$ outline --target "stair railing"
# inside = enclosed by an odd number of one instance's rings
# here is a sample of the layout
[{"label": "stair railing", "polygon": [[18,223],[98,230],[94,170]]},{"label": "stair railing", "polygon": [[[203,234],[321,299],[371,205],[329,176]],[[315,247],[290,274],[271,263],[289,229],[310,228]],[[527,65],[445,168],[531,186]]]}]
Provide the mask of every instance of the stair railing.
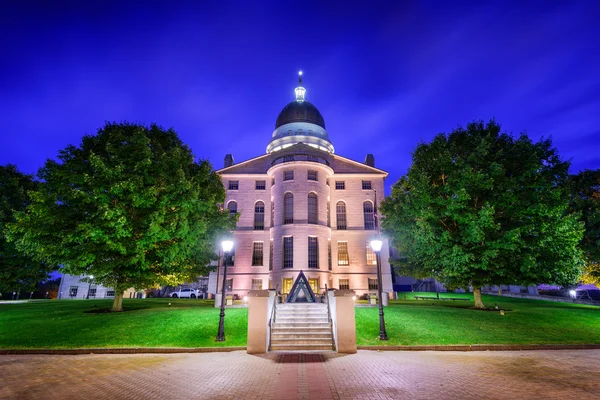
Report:
[{"label": "stair railing", "polygon": [[325,297],[327,306],[328,314],[328,320],[330,323],[332,322],[331,317],[330,302],[329,304],[328,288],[326,283],[325,285]]},{"label": "stair railing", "polygon": [[275,323],[276,313],[276,307],[278,295],[277,294],[278,286],[280,285],[277,285],[275,291],[275,295],[273,299],[273,305],[271,315],[269,319],[268,326],[269,330],[268,343],[268,349],[272,348],[271,347],[272,335],[272,323]]}]

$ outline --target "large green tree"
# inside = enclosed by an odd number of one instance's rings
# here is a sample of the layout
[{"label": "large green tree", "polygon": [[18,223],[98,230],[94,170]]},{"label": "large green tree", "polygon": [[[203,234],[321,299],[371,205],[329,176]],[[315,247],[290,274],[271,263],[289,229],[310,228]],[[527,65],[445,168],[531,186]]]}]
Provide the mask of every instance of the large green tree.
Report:
[{"label": "large green tree", "polygon": [[569,164],[561,160],[549,139],[535,143],[523,133],[517,138],[500,131],[500,126],[493,121],[488,124],[473,122],[448,134],[438,134],[431,143],[420,143],[413,154],[412,164],[407,174],[394,185],[391,196],[383,204],[384,228],[400,251],[400,262],[402,273],[418,276],[433,276],[450,287],[473,287],[476,308],[484,308],[480,287],[487,284],[535,284],[541,282],[560,284],[573,283],[579,275],[582,264],[582,254],[579,245],[583,232],[583,227],[576,214],[568,213],[569,194],[566,186]]},{"label": "large green tree", "polygon": [[569,181],[569,185],[571,192],[571,197],[570,206],[572,211],[579,212],[581,216],[581,220],[584,224],[585,230],[581,244],[585,259],[586,265],[585,265],[582,278],[585,283],[591,283],[600,285],[600,169],[595,170],[585,170],[571,176]]},{"label": "large green tree", "polygon": [[31,176],[19,172],[15,165],[0,166],[0,293],[24,290],[28,291],[34,289],[35,285],[48,278],[48,274],[54,269],[50,265],[37,262],[17,249],[15,245],[7,240],[5,233],[6,224],[14,222],[14,213],[25,209],[30,202],[28,192],[35,189],[36,183]]},{"label": "large green tree", "polygon": [[16,223],[9,225],[9,237],[16,242],[19,249],[44,263],[63,264],[63,272],[93,277],[94,281],[116,289],[112,311],[121,311],[123,291],[132,287],[138,289],[195,280],[200,275],[206,273],[210,260],[216,257],[214,252],[216,237],[231,227],[232,221],[219,205],[224,202],[225,193],[220,179],[207,161],[196,163],[190,149],[184,145],[172,129],[165,130],[155,125],[120,124],[108,123],[94,135],[86,135],[79,146],[68,146],[59,153],[58,162],[50,160],[39,170],[40,187],[31,194],[31,203],[25,211],[16,214]]}]

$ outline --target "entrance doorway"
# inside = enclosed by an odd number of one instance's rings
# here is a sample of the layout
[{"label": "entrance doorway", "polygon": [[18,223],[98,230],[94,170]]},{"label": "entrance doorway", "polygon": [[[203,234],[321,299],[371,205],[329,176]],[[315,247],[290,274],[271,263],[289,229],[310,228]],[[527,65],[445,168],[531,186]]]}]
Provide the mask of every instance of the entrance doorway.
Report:
[{"label": "entrance doorway", "polygon": [[293,283],[293,279],[291,278],[283,278],[282,293],[287,294],[289,293],[292,287]]},{"label": "entrance doorway", "polygon": [[309,278],[308,280],[312,290],[313,290],[314,293],[319,293],[319,279],[317,278]]}]

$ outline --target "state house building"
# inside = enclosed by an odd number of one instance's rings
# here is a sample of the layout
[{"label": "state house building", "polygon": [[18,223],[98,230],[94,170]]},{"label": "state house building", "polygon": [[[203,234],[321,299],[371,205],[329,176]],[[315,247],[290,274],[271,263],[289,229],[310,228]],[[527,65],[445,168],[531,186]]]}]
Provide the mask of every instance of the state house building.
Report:
[{"label": "state house building", "polygon": [[[374,165],[374,156],[367,154],[364,164],[336,154],[327,132],[324,118],[316,107],[305,99],[305,91],[300,74],[299,86],[295,88],[295,100],[285,106],[278,116],[265,154],[236,164],[232,155],[226,155],[224,168],[218,170],[226,190],[225,206],[232,215],[239,214],[237,226],[233,233],[234,251],[223,261],[227,266],[227,292],[243,296],[250,290],[276,288],[283,293],[288,293],[301,270],[305,274],[314,292],[321,293],[328,287],[354,290],[359,294],[377,291],[376,257],[368,242],[377,236],[376,205],[384,198],[384,180],[388,174]],[[392,278],[388,256],[388,242],[384,240],[381,261],[384,292],[392,292]],[[217,281],[221,292],[223,271],[210,273],[209,291],[215,293]]]}]

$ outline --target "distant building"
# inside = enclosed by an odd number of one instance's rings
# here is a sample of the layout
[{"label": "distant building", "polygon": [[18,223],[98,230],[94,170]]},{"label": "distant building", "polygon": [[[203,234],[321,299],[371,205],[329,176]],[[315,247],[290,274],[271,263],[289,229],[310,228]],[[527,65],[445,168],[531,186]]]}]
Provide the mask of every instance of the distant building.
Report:
[{"label": "distant building", "polygon": [[[384,196],[384,181],[389,173],[375,167],[374,155],[368,153],[363,163],[336,154],[325,127],[324,118],[316,107],[305,99],[305,91],[300,74],[299,86],[295,89],[295,100],[285,106],[278,116],[265,154],[236,164],[231,153],[225,156],[224,168],[218,170],[226,189],[225,206],[233,216],[239,213],[239,220],[234,234],[234,251],[225,261],[227,268],[227,292],[242,296],[252,289],[276,288],[286,294],[302,269],[315,293],[323,292],[325,287],[356,290],[357,294],[372,293],[377,290],[376,257],[368,242],[378,236],[377,207]],[[388,242],[384,239],[381,255],[384,292],[392,292],[391,268],[388,259]],[[217,276],[221,292],[223,268],[216,272],[210,273],[209,292],[217,293]]]}]

